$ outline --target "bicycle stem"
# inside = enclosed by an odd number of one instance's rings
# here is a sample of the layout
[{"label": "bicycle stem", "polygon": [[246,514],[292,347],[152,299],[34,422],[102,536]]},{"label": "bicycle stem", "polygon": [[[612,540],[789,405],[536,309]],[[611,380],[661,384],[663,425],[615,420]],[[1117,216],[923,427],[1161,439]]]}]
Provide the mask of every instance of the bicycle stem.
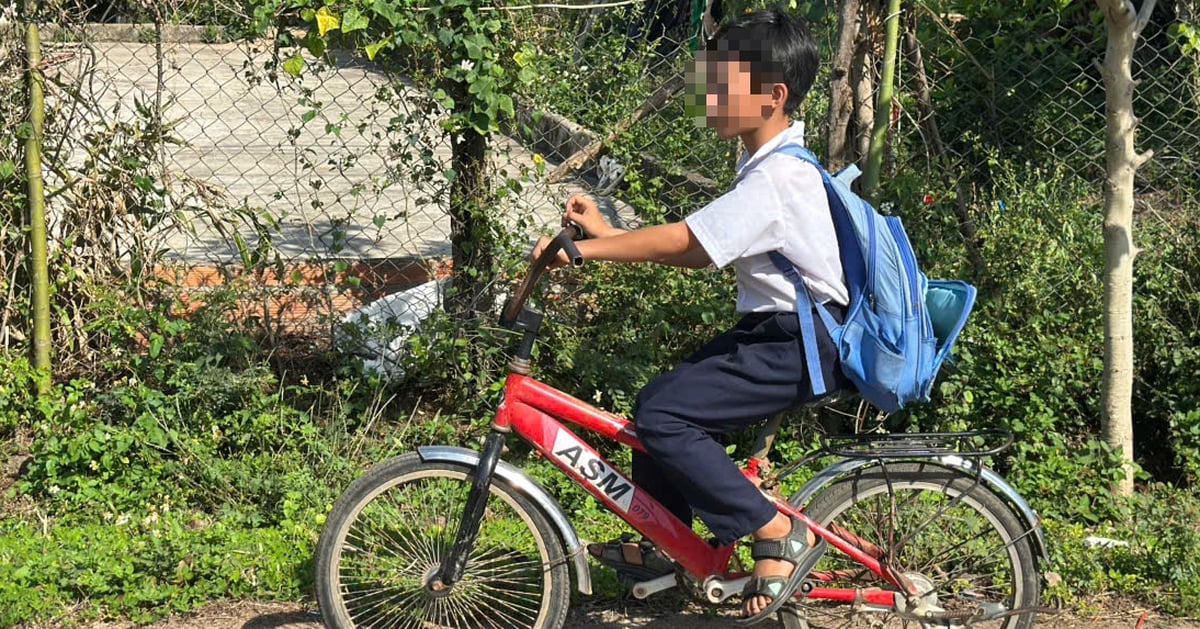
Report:
[{"label": "bicycle stem", "polygon": [[431,589],[438,591],[450,588],[462,578],[469,557],[477,539],[481,522],[486,508],[492,478],[504,445],[506,431],[492,430],[486,438],[452,550],[443,561],[438,578],[430,584]]}]

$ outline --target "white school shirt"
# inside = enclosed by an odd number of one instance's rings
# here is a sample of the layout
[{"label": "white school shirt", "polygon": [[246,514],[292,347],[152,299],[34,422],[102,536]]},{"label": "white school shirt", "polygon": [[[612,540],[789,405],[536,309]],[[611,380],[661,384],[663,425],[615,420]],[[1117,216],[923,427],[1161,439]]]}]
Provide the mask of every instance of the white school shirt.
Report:
[{"label": "white school shirt", "polygon": [[804,123],[798,121],[741,161],[733,188],[706,206],[686,217],[685,221],[713,263],[720,269],[732,263],[735,269],[738,291],[736,310],[740,312],[792,312],[796,310],[796,291],[794,285],[774,265],[767,254],[777,250],[795,264],[815,301],[848,305],[848,295],[841,266],[835,231],[820,173],[813,166],[794,157],[772,151],[786,142],[803,144]]}]

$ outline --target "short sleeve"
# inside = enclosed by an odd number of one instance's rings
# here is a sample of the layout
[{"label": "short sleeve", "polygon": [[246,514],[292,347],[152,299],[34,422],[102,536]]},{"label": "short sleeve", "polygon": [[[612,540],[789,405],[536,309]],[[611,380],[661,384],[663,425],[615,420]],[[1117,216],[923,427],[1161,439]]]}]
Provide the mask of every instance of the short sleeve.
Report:
[{"label": "short sleeve", "polygon": [[684,220],[715,266],[723,267],[740,258],[764,253],[782,248],[785,234],[783,206],[768,174],[756,169],[751,171],[729,191]]}]

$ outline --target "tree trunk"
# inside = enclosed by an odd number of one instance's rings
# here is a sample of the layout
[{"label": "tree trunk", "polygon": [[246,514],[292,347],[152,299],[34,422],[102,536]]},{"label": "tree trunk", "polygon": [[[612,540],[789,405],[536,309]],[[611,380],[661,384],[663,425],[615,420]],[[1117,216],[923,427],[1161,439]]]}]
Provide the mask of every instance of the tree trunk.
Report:
[{"label": "tree trunk", "polygon": [[875,3],[867,2],[863,7],[855,58],[851,69],[854,94],[854,126],[853,130],[854,152],[849,161],[857,162],[868,154],[870,145],[870,132],[874,115],[874,45],[871,26],[874,15],[878,10]]},{"label": "tree trunk", "polygon": [[1129,0],[1096,0],[1106,20],[1107,42],[1104,63],[1100,67],[1105,86],[1107,125],[1104,235],[1105,251],[1104,287],[1103,292],[1105,357],[1102,381],[1102,439],[1125,460],[1125,477],[1112,488],[1115,494],[1130,495],[1133,488],[1133,434],[1132,430],[1133,344],[1132,310],[1133,262],[1137,252],[1132,236],[1134,199],[1133,186],[1136,170],[1151,156],[1150,152],[1140,155],[1135,152],[1134,139],[1137,120],[1133,114],[1132,97],[1134,86],[1131,74],[1132,55],[1139,36],[1149,18],[1156,0],[1145,0],[1139,12]]},{"label": "tree trunk", "polygon": [[914,14],[907,24],[904,37],[904,49],[905,57],[911,67],[919,116],[918,122],[922,130],[931,155],[935,157],[942,157],[945,153],[945,147],[940,136],[940,132],[935,118],[931,92],[916,31],[916,19]]},{"label": "tree trunk", "polygon": [[36,23],[37,3],[33,0],[26,0],[25,7],[29,18],[26,35],[28,74],[30,135],[25,143],[25,159],[27,182],[31,277],[33,338],[32,345],[34,366],[39,370],[38,383],[39,393],[45,393],[49,387],[51,366],[50,355],[51,343],[47,241],[44,184],[41,161],[45,111],[44,98],[44,77],[41,66],[40,34]]},{"label": "tree trunk", "polygon": [[489,213],[490,188],[486,174],[487,137],[472,129],[465,129],[451,136],[454,178],[450,183],[449,204],[453,266],[452,285],[447,297],[446,310],[454,317],[461,320],[471,320],[491,308],[493,297],[491,290],[494,268],[494,232]]},{"label": "tree trunk", "polygon": [[829,87],[830,99],[826,166],[832,172],[836,172],[849,163],[854,162],[854,157],[851,153],[851,122],[854,111],[854,94],[851,84],[853,74],[850,67],[855,60],[856,44],[859,34],[861,7],[861,0],[842,0],[839,12],[839,34],[837,46],[832,63]]}]

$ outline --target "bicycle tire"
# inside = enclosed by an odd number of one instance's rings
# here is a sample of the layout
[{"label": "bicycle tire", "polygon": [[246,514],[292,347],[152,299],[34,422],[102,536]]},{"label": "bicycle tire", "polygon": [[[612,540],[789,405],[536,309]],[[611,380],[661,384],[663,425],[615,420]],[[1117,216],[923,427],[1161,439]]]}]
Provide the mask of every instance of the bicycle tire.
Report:
[{"label": "bicycle tire", "polygon": [[[805,509],[807,515],[823,525],[838,524],[882,549],[893,566],[906,575],[918,575],[915,584],[928,594],[924,599],[946,612],[967,614],[985,604],[1001,604],[1013,613],[989,619],[970,619],[970,626],[991,629],[1027,629],[1034,623],[1036,612],[1014,612],[1040,605],[1040,582],[1033,547],[1026,528],[1006,502],[970,475],[928,462],[886,462],[858,470],[820,490]],[[779,616],[784,627],[796,629],[804,628],[803,617],[816,627],[966,627],[966,619],[941,619],[936,623],[880,611],[855,611],[852,605],[806,599]],[[831,549],[815,569],[831,575],[835,580],[822,586],[896,589],[840,552]]]},{"label": "bicycle tire", "polygon": [[445,627],[451,629],[560,629],[564,624],[569,603],[570,579],[562,540],[537,507],[498,477],[493,479],[480,533],[461,580],[446,592],[435,592],[426,587],[452,546],[473,478],[473,466],[444,462],[425,462],[414,452],[379,463],[348,487],[331,510],[318,543],[316,555],[316,591],[323,622],[329,628],[390,627]]}]

